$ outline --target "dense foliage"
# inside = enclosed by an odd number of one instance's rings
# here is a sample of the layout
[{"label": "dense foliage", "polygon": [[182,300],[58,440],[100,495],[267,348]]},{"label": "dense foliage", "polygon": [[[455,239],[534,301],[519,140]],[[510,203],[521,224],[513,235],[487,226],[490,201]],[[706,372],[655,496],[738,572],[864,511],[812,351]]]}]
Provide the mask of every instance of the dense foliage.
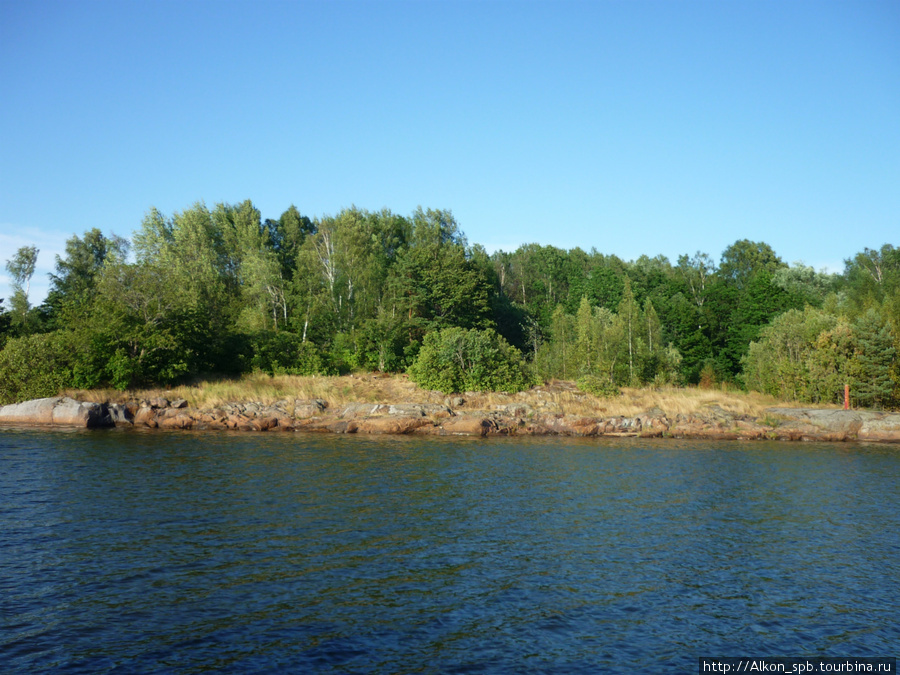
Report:
[{"label": "dense foliage", "polygon": [[430,333],[425,336],[421,349],[409,369],[410,378],[422,387],[449,393],[468,391],[499,391],[516,392],[529,388],[533,383],[521,353],[493,330],[468,329],[453,327]]},{"label": "dense foliage", "polygon": [[662,256],[626,261],[597,252],[530,244],[493,254],[469,244],[449,211],[419,208],[409,216],[353,208],[312,220],[292,206],[277,219],[264,219],[250,201],[206,207],[202,202],[169,217],[152,208],[129,240],[92,230],[70,238],[51,278],[51,291],[41,307],[29,307],[27,292],[38,250],[24,246],[6,261],[14,292],[0,307],[0,402],[19,400],[68,386],[125,388],[165,383],[209,373],[230,374],[252,371],[301,374],[408,370],[424,386],[443,390],[516,389],[536,379],[562,378],[581,382],[586,390],[608,394],[625,385],[729,382],[803,401],[836,401],[850,382],[855,405],[894,406],[899,402],[900,251],[889,245],[848,258],[843,275],[827,275],[799,263],[787,266],[766,243],[739,240],[723,251],[718,264],[706,252],[680,256],[674,264]]}]

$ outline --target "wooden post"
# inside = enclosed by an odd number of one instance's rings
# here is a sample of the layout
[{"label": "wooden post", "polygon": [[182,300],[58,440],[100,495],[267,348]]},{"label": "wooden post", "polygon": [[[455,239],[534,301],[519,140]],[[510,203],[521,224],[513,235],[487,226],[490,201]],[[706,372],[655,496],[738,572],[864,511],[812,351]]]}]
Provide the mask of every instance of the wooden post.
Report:
[{"label": "wooden post", "polygon": [[849,384],[845,384],[844,389],[844,410],[849,410],[849,396],[850,388]]}]

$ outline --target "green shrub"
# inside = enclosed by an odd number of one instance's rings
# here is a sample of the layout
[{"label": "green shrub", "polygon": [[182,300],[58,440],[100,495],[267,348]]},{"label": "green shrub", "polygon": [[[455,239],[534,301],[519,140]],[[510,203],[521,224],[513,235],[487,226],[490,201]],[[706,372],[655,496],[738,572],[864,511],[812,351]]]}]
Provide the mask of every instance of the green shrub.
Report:
[{"label": "green shrub", "polygon": [[356,334],[340,332],[333,335],[330,345],[326,352],[325,357],[329,371],[341,375],[346,374],[364,369],[356,339]]},{"label": "green shrub", "polygon": [[0,405],[57,395],[61,390],[71,385],[73,360],[70,336],[62,331],[9,339],[0,354]]},{"label": "green shrub", "polygon": [[288,332],[263,331],[254,335],[251,341],[252,356],[249,363],[253,369],[275,375],[310,375],[323,374],[326,369],[318,347],[310,342],[304,342],[298,335]]},{"label": "green shrub", "polygon": [[507,343],[505,339],[492,330],[450,328],[427,334],[420,350],[408,371],[411,379],[423,387],[449,393],[468,391],[519,391],[529,388],[533,383],[520,352]]},{"label": "green shrub", "polygon": [[580,390],[598,397],[602,397],[609,398],[619,396],[621,393],[614,383],[607,378],[601,377],[594,375],[585,375],[577,380],[576,385]]}]

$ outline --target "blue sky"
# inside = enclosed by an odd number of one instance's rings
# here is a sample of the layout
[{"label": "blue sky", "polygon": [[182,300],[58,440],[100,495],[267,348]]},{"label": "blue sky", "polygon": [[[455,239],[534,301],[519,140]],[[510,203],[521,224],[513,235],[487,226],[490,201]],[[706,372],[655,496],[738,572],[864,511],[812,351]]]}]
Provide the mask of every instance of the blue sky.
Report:
[{"label": "blue sky", "polygon": [[[169,215],[203,199],[208,205],[252,199],[265,217],[276,218],[292,203],[309,216],[332,214],[349,205],[409,214],[417,206],[451,209],[471,242],[508,250],[529,242],[597,250],[627,259],[704,251],[716,257],[738,238],[767,242],[785,259],[840,271],[844,259],[865,248],[900,242],[900,2],[826,0],[517,2],[211,2],[0,1],[0,263],[26,243],[41,249],[30,298],[39,303],[48,289],[46,277],[68,237],[94,227],[129,237],[152,205]],[[8,290],[8,278],[0,275],[0,297]]]}]

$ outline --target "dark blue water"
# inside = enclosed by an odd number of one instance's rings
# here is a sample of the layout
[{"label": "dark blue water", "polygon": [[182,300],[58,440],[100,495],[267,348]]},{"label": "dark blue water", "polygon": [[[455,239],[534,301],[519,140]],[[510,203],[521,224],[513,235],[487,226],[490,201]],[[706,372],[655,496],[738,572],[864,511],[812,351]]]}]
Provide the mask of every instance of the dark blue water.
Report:
[{"label": "dark blue water", "polygon": [[879,445],[535,440],[436,440],[221,433],[54,432],[0,430],[0,672],[174,672],[498,673],[697,672],[698,656],[897,656],[900,644],[900,507],[897,500],[900,447]]}]

